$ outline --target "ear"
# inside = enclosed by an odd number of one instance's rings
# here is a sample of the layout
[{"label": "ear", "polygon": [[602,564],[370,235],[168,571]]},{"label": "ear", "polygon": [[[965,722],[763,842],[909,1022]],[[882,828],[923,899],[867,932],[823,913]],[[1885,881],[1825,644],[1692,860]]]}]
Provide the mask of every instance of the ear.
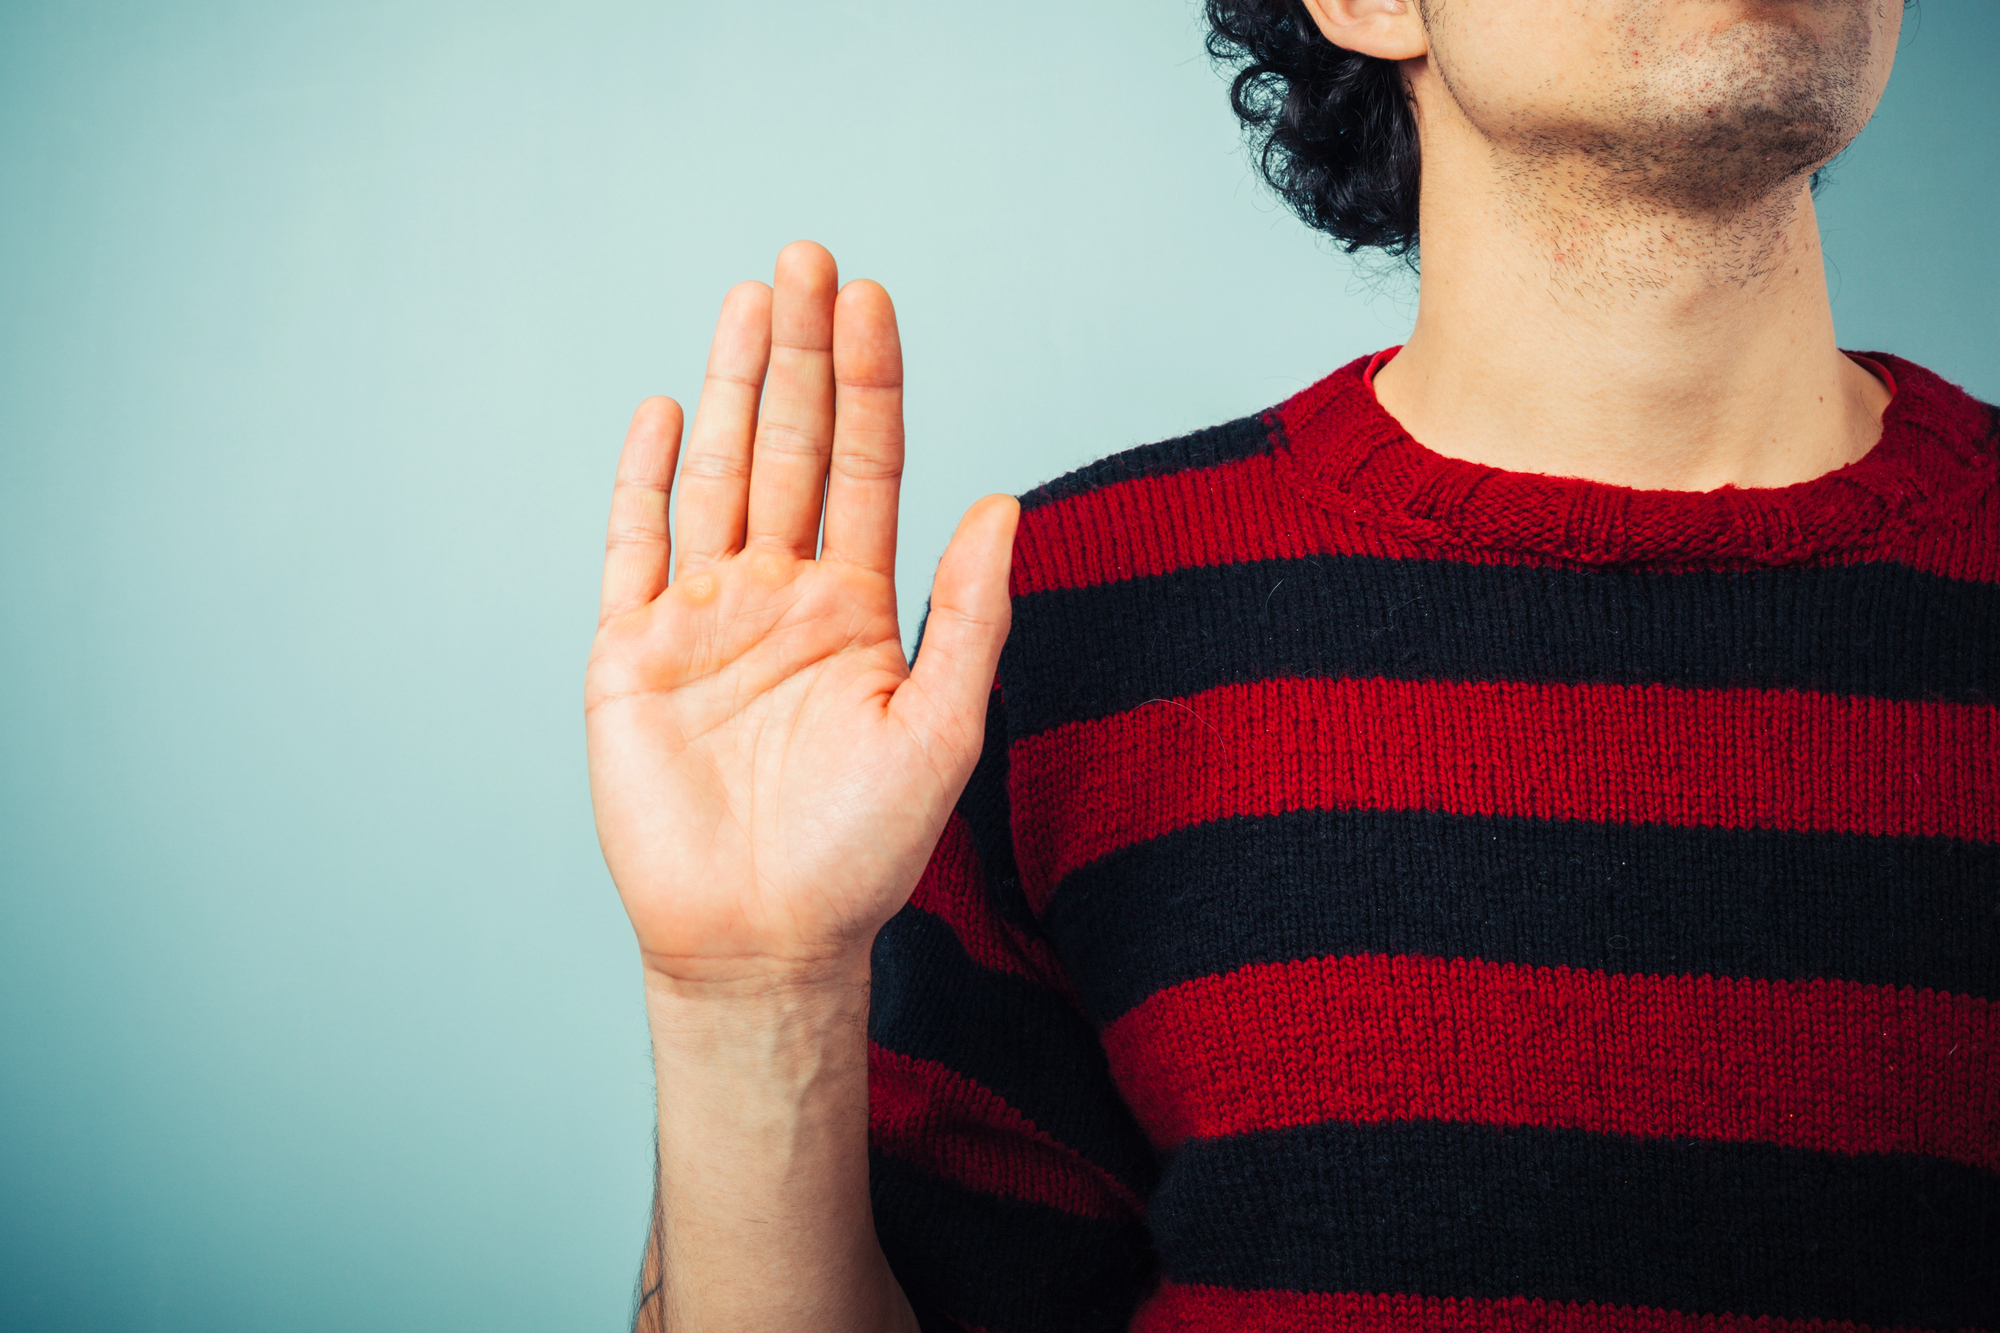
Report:
[{"label": "ear", "polygon": [[1360,54],[1398,61],[1428,55],[1428,40],[1416,0],[1303,0],[1321,33],[1333,44]]}]

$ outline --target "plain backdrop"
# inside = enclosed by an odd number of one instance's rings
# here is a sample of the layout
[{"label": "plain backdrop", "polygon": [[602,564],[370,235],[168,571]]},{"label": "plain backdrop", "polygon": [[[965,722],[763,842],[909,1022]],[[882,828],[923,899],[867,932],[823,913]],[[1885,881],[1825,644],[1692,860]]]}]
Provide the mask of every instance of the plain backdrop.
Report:
[{"label": "plain backdrop", "polygon": [[[649,392],[694,398],[716,303],[794,237],[813,236],[897,298],[908,352],[911,446],[902,567],[907,632],[955,517],[979,493],[1022,489],[1105,452],[1256,410],[1408,330],[1410,281],[1319,245],[1254,183],[1189,0],[1019,0],[1014,4],[501,2],[5,3],[0,22],[0,1325],[10,1330],[616,1330],[624,1323],[648,1205],[651,1083],[632,944],[593,841],[578,708],[609,481],[627,414]],[[2000,7],[1987,0],[1925,0],[1881,113],[1821,196],[1843,343],[1906,353],[1989,398],[2000,397]]]}]

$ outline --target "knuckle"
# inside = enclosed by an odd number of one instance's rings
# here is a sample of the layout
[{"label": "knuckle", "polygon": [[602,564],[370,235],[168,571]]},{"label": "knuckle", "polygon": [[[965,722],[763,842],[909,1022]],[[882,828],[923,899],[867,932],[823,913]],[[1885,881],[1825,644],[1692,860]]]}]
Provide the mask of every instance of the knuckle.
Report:
[{"label": "knuckle", "polygon": [[657,476],[635,476],[619,475],[614,482],[614,492],[634,491],[657,495],[664,495],[671,489],[671,480]]},{"label": "knuckle", "polygon": [[851,391],[894,393],[900,392],[903,387],[903,381],[901,375],[885,374],[874,375],[860,374],[839,374],[836,378],[836,387],[842,390]]},{"label": "knuckle", "polygon": [[633,526],[613,528],[606,535],[606,551],[613,551],[632,546],[654,546],[663,542],[666,535],[662,528],[652,526],[637,525]]},{"label": "knuckle", "polygon": [[690,455],[683,462],[681,471],[683,482],[739,481],[747,477],[750,469],[748,459],[734,454],[710,452]]},{"label": "knuckle", "polygon": [[861,481],[880,481],[898,479],[903,473],[901,452],[884,447],[865,448],[844,448],[836,452],[833,459],[833,472],[846,479]]},{"label": "knuckle", "polygon": [[826,454],[830,443],[820,434],[780,420],[767,420],[760,430],[756,445],[757,452],[793,456],[820,456]]},{"label": "knuckle", "polygon": [[722,563],[733,553],[729,548],[717,546],[685,547],[679,553],[674,579],[675,584],[681,584],[703,571]]}]

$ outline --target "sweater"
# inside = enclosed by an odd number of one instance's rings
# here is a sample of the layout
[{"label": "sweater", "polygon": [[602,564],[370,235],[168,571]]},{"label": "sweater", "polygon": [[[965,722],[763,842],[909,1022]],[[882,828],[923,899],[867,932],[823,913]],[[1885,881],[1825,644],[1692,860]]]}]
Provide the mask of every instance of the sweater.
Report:
[{"label": "sweater", "polygon": [[870,1023],[871,1182],[877,1235],[924,1328],[985,1330],[1739,1333],[2000,1327],[2000,414],[1906,360],[1873,359],[1894,390],[1879,444],[1855,464],[1789,488],[1658,492],[1493,469],[1433,454],[1376,403],[1371,372],[1388,354],[1349,365],[1262,415],[1110,457],[1024,496],[1012,576],[1013,610],[980,762],[909,905],[877,937]]}]

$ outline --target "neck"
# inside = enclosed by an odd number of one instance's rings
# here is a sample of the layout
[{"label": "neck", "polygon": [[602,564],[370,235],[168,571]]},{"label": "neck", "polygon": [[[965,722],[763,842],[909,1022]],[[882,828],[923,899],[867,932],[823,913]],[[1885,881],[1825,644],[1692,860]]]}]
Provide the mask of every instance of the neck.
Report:
[{"label": "neck", "polygon": [[1407,345],[1375,378],[1378,398],[1415,438],[1439,453],[1508,470],[1576,477],[1641,489],[1688,490],[1792,485],[1853,462],[1876,443],[1889,391],[1836,347],[1813,204],[1803,181],[1726,212],[1689,216],[1616,195],[1570,163],[1514,164],[1468,134],[1426,133],[1423,140],[1422,269],[1418,319]]}]

